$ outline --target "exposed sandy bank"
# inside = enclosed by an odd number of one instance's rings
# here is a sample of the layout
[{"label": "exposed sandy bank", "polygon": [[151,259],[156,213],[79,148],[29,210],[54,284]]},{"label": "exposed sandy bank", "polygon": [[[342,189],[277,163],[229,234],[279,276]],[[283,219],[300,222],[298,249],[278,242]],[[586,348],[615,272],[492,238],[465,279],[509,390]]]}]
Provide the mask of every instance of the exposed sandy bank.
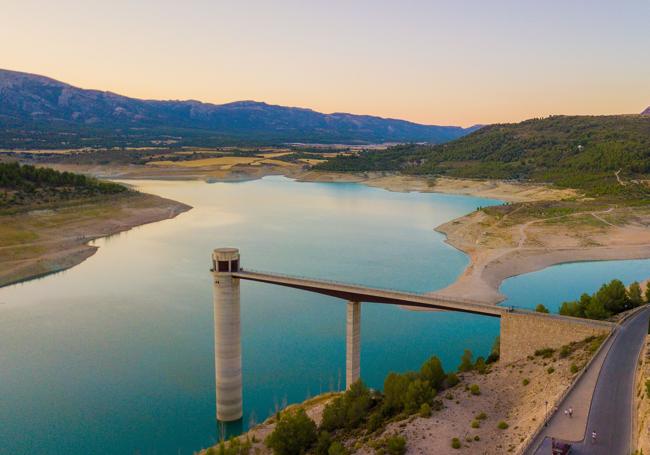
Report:
[{"label": "exposed sandy bank", "polygon": [[432,192],[468,195],[497,199],[510,202],[553,200],[563,199],[578,195],[574,190],[566,189],[557,189],[542,185],[517,183],[494,180],[480,180],[458,179],[439,177],[412,176],[392,173],[368,173],[358,174],[309,171],[296,176],[298,181],[329,182],[354,182],[398,192]]},{"label": "exposed sandy bank", "polygon": [[439,226],[437,230],[447,235],[447,242],[470,256],[471,263],[455,283],[437,293],[475,299],[495,303],[506,298],[497,290],[505,278],[539,270],[555,264],[582,261],[635,259],[650,258],[650,210],[637,211],[630,222],[629,208],[611,209],[599,212],[583,213],[550,219],[541,219],[523,222],[509,222],[506,218],[497,219],[479,211]]},{"label": "exposed sandy bank", "polygon": [[174,217],[190,209],[188,205],[153,195],[136,193],[126,196],[122,195],[106,201],[89,203],[45,210],[36,210],[24,213],[0,216],[0,286],[67,269],[76,265],[95,253],[98,248],[87,244],[91,240],[124,231],[133,227]]},{"label": "exposed sandy bank", "polygon": [[[623,209],[612,209],[588,214],[586,223],[582,214],[567,223],[552,219],[494,219],[481,212],[475,212],[435,228],[448,236],[448,243],[469,255],[471,263],[456,283],[437,293],[496,303],[506,298],[497,291],[503,280],[509,277],[539,270],[555,264],[576,261],[635,259],[650,257],[650,211],[643,212],[630,223],[628,215],[622,223]],[[359,183],[398,192],[434,192],[471,195],[513,202],[555,201],[579,196],[574,190],[553,188],[549,186],[490,180],[473,180],[412,176],[381,172],[349,173],[306,171],[299,165],[229,165],[226,170],[221,166],[183,166],[171,162],[164,166],[126,165],[122,166],[105,166],[53,165],[57,169],[84,173],[103,178],[232,181],[252,180],[269,175],[281,175],[307,182],[338,182]]]},{"label": "exposed sandy bank", "polygon": [[276,166],[273,159],[259,165],[222,165],[188,166],[172,163],[164,166],[140,165],[96,165],[46,164],[58,170],[88,174],[100,178],[125,179],[195,180],[218,181],[238,181],[258,179],[268,175],[282,175],[305,182],[359,183],[396,192],[435,192],[466,195],[497,199],[510,202],[556,200],[576,196],[576,191],[568,189],[556,189],[544,185],[509,182],[494,180],[475,180],[438,177],[412,176],[383,172],[351,173],[324,172],[309,170],[304,170],[302,166],[285,163]]}]

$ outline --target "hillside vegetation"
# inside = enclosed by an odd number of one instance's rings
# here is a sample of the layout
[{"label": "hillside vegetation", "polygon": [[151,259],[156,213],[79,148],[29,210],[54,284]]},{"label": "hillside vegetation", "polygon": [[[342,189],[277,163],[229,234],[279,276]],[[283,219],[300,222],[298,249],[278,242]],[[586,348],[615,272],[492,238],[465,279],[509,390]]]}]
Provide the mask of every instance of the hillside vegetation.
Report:
[{"label": "hillside vegetation", "polygon": [[541,119],[534,119],[515,124],[498,124],[487,126],[469,135],[446,144],[436,145],[401,145],[382,151],[367,151],[351,157],[342,156],[319,165],[318,169],[332,171],[400,171],[411,174],[431,174],[465,178],[486,178],[528,180],[581,189],[594,196],[605,195],[647,196],[649,192],[647,185],[632,181],[636,179],[647,179],[650,172],[650,117],[638,115],[619,116],[557,116]]},{"label": "hillside vegetation", "polygon": [[262,102],[242,101],[218,105],[192,100],[174,100],[164,101],[135,99],[109,92],[82,89],[42,76],[0,69],[0,147],[14,149],[41,148],[124,147],[179,145],[191,146],[258,145],[280,144],[292,142],[333,143],[375,143],[411,141],[437,143],[448,141],[464,135],[473,130],[454,126],[423,125],[401,120],[343,113],[324,114],[309,109],[271,105]]},{"label": "hillside vegetation", "polygon": [[0,163],[0,209],[12,209],[31,208],[66,201],[91,198],[96,196],[123,193],[128,192],[127,188],[121,185],[109,182],[104,182],[83,175],[66,172],[61,172],[48,168],[39,168],[29,165],[23,165],[15,163]]}]

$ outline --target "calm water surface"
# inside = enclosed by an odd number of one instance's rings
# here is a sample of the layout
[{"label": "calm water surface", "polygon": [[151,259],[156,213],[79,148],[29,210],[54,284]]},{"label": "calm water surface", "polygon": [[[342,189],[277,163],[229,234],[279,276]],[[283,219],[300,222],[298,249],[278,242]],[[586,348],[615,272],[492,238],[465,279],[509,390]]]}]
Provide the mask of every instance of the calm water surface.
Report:
[{"label": "calm water surface", "polygon": [[[211,279],[208,271],[211,249],[221,246],[240,247],[243,267],[311,276],[414,291],[426,291],[450,285],[467,264],[466,256],[443,243],[443,237],[431,230],[436,225],[497,201],[453,195],[392,193],[355,184],[295,183],[280,176],[246,183],[136,182],[143,190],[188,203],[196,208],[174,219],[148,225],[96,242],[100,249],[94,256],[72,270],[0,290],[0,453],[125,454],[186,454],[215,442],[219,434],[215,424]],[[232,432],[264,419],[278,407],[343,385],[344,379],[345,301],[269,285],[242,282],[242,315],[245,418]],[[364,303],[362,311],[362,376],[371,387],[380,387],[387,372],[415,369],[431,354],[439,355],[447,368],[455,368],[464,348],[486,356],[499,329],[498,320],[466,314],[412,312],[389,306]],[[571,264],[508,280],[502,288],[517,306],[554,305],[585,290],[592,291],[614,274],[629,281],[650,275],[650,261],[628,261],[612,263]],[[561,292],[558,283],[568,275],[573,277],[569,291]]]}]

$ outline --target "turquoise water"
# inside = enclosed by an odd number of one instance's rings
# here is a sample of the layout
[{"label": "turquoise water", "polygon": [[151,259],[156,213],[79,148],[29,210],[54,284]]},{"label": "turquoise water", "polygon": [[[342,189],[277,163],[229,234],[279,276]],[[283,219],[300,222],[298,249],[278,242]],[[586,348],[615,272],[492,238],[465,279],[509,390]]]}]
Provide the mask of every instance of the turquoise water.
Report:
[{"label": "turquoise water", "polygon": [[563,301],[577,300],[583,292],[591,294],[596,292],[601,285],[616,278],[628,284],[634,281],[641,281],[650,278],[650,260],[628,260],[626,261],[603,261],[561,264],[530,274],[518,276],[505,280],[500,288],[501,292],[508,296],[508,304],[517,307],[533,309],[539,303],[543,304],[552,312],[557,312]]},{"label": "turquoise water", "polygon": [[[211,249],[221,246],[240,247],[243,267],[333,279],[424,292],[449,285],[467,265],[467,257],[444,243],[434,226],[496,201],[462,196],[390,192],[354,184],[295,183],[279,176],[246,183],[160,182],[135,182],[144,190],[191,204],[194,209],[174,219],[148,225],[96,242],[100,249],[94,256],[71,270],[0,290],[0,453],[131,454],[186,454],[217,441],[218,429],[215,421],[211,278],[208,271]],[[242,322],[245,416],[241,424],[227,427],[232,433],[263,419],[279,407],[343,385],[344,379],[345,301],[269,285],[242,282]],[[498,320],[469,314],[414,312],[386,305],[364,304],[362,308],[362,377],[371,387],[380,387],[387,372],[414,369],[433,353],[439,356],[447,368],[454,369],[465,347],[486,356],[499,329]],[[529,295],[544,296],[547,306],[559,298],[556,285],[546,286],[536,278],[552,269],[508,280],[503,288],[516,304],[527,304]],[[579,292],[595,288],[626,261],[596,273],[590,264],[580,264],[571,273],[580,275]],[[650,273],[649,261],[642,261],[629,268],[634,280]]]}]

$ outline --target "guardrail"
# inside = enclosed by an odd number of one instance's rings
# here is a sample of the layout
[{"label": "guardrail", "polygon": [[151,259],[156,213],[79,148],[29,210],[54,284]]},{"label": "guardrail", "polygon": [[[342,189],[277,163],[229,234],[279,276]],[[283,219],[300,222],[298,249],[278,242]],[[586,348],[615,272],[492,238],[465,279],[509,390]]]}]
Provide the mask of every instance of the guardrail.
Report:
[{"label": "guardrail", "polygon": [[450,297],[437,294],[433,290],[429,293],[419,293],[386,287],[371,287],[366,285],[346,282],[328,279],[324,279],[298,275],[292,275],[281,273],[242,268],[239,272],[233,272],[236,274],[256,274],[271,277],[299,280],[310,282],[317,284],[325,283],[337,286],[344,286],[348,288],[355,288],[361,290],[381,291],[397,293],[401,295],[438,301],[452,303],[458,303],[478,306],[506,311],[512,311],[509,307],[499,306],[476,300],[462,298]]},{"label": "guardrail", "polygon": [[[560,404],[564,401],[571,391],[574,389],[604,348],[610,341],[615,334],[617,327],[616,327],[612,330],[611,330],[594,354],[589,360],[573,381],[553,403],[551,409],[555,410],[560,408]],[[533,443],[546,427],[546,423],[554,416],[555,412],[552,412],[550,416],[545,416],[544,420],[533,434],[526,438],[525,442],[522,447],[517,453],[517,455],[523,455],[532,450],[538,448],[532,446]]]},{"label": "guardrail", "polygon": [[[618,327],[633,316],[647,308],[647,305],[643,305],[632,310],[627,311],[622,318],[615,323],[610,322],[612,329],[598,349],[568,387],[553,404],[553,409],[563,402],[570,392],[575,388],[582,377],[591,366],[600,353],[613,337]],[[545,428],[544,423],[551,419],[549,417],[540,425],[534,433],[527,438],[521,450],[516,453],[519,455],[523,455],[528,451],[533,449],[532,444],[542,431]],[[607,322],[605,321],[597,321],[600,322]]]}]

